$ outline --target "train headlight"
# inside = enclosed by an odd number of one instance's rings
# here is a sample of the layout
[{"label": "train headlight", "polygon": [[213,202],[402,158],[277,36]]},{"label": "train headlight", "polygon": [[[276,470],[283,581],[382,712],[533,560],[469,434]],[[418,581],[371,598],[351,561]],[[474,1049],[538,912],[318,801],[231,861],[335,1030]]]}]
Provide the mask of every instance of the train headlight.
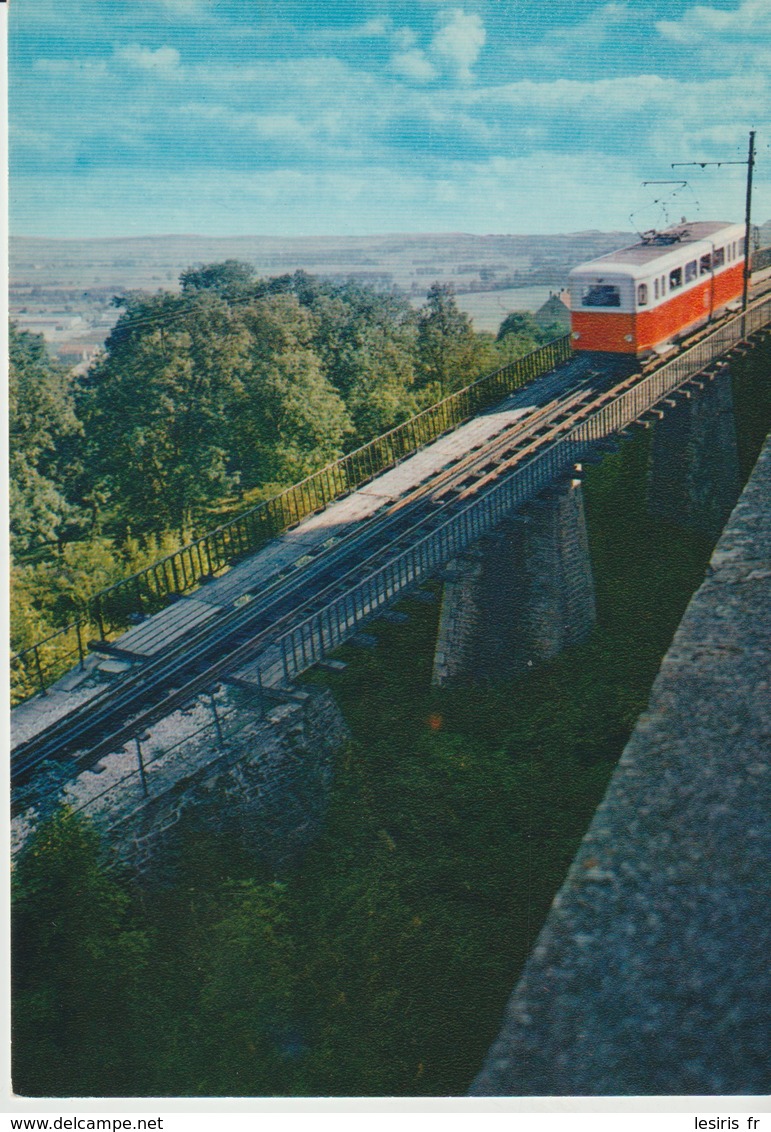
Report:
[{"label": "train headlight", "polygon": [[630,343],[634,342],[633,341],[633,336],[629,334],[626,334],[624,338],[625,342]]},{"label": "train headlight", "polygon": [[575,330],[572,334],[573,341],[574,340],[578,340],[580,337],[580,333],[576,331]]}]

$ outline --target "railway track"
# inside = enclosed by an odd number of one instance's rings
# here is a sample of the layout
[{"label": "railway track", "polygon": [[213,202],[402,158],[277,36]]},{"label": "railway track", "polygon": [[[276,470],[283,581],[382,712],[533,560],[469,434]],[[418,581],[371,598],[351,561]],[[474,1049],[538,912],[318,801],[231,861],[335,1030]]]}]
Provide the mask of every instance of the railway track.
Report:
[{"label": "railway track", "polygon": [[612,367],[603,372],[579,356],[566,363],[560,387],[568,391],[525,413],[480,449],[473,449],[358,524],[331,548],[288,576],[280,577],[245,605],[224,614],[132,672],[12,751],[12,785],[27,781],[44,761],[71,759],[78,768],[88,766],[194,696],[207,685],[242,666],[295,621],[305,618],[365,571],[426,530],[481,476],[494,478],[496,465],[505,466],[520,453],[553,439],[581,409],[592,402],[611,381]]},{"label": "railway track", "polygon": [[75,771],[91,765],[226,676],[255,661],[295,625],[319,612],[362,579],[446,520],[449,509],[490,488],[495,480],[509,473],[651,372],[649,365],[630,372],[628,361],[612,355],[578,354],[540,381],[548,392],[545,401],[527,410],[493,437],[455,459],[396,499],[385,503],[322,551],[320,546],[300,568],[276,575],[244,605],[223,613],[170,647],[160,657],[144,660],[141,666],[11,751],[12,786],[23,784],[46,761],[69,761]]}]

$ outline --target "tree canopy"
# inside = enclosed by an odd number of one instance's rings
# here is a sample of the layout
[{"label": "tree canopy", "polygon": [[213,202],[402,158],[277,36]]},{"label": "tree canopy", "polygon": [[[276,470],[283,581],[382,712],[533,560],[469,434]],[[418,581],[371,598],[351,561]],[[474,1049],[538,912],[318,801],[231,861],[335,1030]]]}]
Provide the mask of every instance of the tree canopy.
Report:
[{"label": "tree canopy", "polygon": [[11,528],[17,566],[14,575],[14,647],[23,648],[69,620],[87,596],[145,560],[158,547],[189,540],[247,504],[254,503],[390,429],[428,405],[537,345],[533,319],[506,320],[498,339],[475,332],[468,316],[459,310],[452,288],[435,283],[418,310],[404,295],[383,292],[351,280],[340,283],[299,272],[259,279],[250,264],[230,260],[191,266],[181,274],[179,292],[129,292],[113,300],[122,311],[101,352],[86,374],[76,377],[49,358],[43,338],[11,329]]},{"label": "tree canopy", "polygon": [[67,497],[74,459],[73,443],[82,431],[75,412],[66,370],[49,358],[43,336],[21,331],[12,323],[9,338],[9,430],[10,522],[12,545],[15,551],[22,553],[63,538],[67,531],[77,527],[80,516],[78,509]]}]

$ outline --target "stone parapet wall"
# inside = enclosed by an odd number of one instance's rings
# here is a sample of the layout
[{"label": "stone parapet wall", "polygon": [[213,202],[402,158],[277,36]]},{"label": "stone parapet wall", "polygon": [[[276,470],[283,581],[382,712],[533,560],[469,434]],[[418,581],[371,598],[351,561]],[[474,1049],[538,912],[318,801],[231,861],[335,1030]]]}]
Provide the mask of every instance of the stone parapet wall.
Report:
[{"label": "stone parapet wall", "polygon": [[475,1095],[728,1095],[770,1092],[771,968],[768,961],[771,920],[771,444],[769,440],[713,554],[706,580],[692,599],[656,679],[647,711],[641,716],[508,1005],[502,1029],[470,1091]]}]

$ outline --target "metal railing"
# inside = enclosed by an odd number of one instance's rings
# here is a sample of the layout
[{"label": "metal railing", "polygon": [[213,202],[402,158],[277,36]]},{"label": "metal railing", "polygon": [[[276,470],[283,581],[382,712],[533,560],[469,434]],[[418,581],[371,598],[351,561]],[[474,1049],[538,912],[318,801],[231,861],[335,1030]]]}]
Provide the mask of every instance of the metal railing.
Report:
[{"label": "metal railing", "polygon": [[771,322],[771,296],[759,302],[727,322],[690,349],[672,359],[571,429],[568,433],[456,513],[451,518],[352,586],[349,590],[281,636],[277,642],[285,681],[291,680],[334,649],[402,591],[414,587],[541,492],[547,486],[565,475],[600,442],[626,428],[685,382],[698,374],[739,342]]},{"label": "metal railing", "polygon": [[12,698],[15,704],[43,690],[79,662],[82,666],[90,637],[105,639],[125,629],[132,617],[159,612],[173,596],[187,593],[226,569],[271,538],[361,486],[509,394],[551,370],[571,356],[570,339],[566,335],[486,375],[266,501],[197,538],[185,546],[87,599],[83,616],[11,657]]}]

